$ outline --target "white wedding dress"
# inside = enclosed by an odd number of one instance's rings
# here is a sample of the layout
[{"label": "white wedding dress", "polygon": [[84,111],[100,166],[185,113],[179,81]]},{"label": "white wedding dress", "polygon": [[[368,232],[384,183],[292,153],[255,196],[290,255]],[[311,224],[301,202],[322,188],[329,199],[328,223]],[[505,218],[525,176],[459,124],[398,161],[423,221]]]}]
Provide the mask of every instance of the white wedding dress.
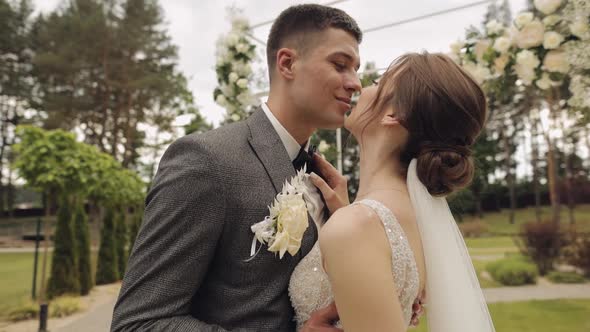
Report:
[{"label": "white wedding dress", "polygon": [[[375,211],[382,222],[390,244],[392,255],[392,272],[406,325],[409,326],[413,311],[412,306],[418,296],[420,282],[415,257],[403,230],[391,210],[378,201],[366,199],[352,204],[362,204],[369,207]],[[317,241],[313,248],[296,267],[291,277],[289,287],[289,293],[292,305],[295,311],[295,318],[297,322],[297,329],[300,329],[314,311],[326,307],[334,300],[329,281],[322,264],[319,243]]]}]

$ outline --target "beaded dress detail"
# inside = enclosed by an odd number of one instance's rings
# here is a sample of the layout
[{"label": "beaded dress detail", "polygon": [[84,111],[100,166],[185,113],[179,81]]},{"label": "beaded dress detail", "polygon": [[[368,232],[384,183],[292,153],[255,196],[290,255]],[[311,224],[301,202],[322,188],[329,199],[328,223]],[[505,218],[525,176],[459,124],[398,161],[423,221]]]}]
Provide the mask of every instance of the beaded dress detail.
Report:
[{"label": "beaded dress detail", "polygon": [[[398,297],[403,311],[403,316],[408,327],[412,318],[413,311],[412,307],[418,296],[419,288],[419,276],[413,252],[402,228],[391,210],[376,200],[365,199],[352,204],[363,204],[375,211],[383,224],[390,244],[392,255],[392,272],[398,293]],[[292,274],[289,286],[289,293],[292,305],[295,311],[298,331],[314,311],[325,307],[333,301],[333,296],[327,274],[323,271],[319,242],[316,242],[312,249],[299,263]]]}]

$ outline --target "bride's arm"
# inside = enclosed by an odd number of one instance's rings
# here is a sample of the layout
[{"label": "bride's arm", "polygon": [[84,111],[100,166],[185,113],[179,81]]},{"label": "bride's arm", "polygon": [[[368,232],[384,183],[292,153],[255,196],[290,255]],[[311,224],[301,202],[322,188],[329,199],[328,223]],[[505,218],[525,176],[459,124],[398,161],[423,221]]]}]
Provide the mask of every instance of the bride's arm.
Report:
[{"label": "bride's arm", "polygon": [[321,230],[320,235],[320,245],[323,258],[324,267],[329,277],[340,319],[346,332],[367,331],[393,331],[397,332],[406,331],[407,327],[404,322],[402,311],[392,273],[392,259],[389,243],[381,222],[376,214],[366,207],[357,205],[340,209],[334,214]]}]

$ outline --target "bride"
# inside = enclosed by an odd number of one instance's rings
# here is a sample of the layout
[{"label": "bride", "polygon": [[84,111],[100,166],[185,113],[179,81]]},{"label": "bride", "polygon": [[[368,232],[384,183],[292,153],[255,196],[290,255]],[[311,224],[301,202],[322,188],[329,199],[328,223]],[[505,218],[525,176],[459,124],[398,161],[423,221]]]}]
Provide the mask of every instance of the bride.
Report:
[{"label": "bride", "polygon": [[445,55],[424,53],[404,55],[395,60],[376,85],[363,89],[357,105],[344,123],[360,144],[360,181],[356,201],[347,206],[346,180],[327,162],[316,156],[314,160],[326,181],[312,173],[312,181],[322,192],[332,216],[320,231],[319,240],[309,254],[299,263],[291,277],[289,290],[299,329],[317,312],[335,302],[338,318],[334,325],[348,331],[405,331],[417,322],[423,306],[426,302],[429,331],[439,332],[482,332],[495,331],[463,240],[446,203],[445,196],[468,185],[473,177],[474,167],[470,148],[483,127],[486,117],[486,100],[481,88],[470,76]]}]

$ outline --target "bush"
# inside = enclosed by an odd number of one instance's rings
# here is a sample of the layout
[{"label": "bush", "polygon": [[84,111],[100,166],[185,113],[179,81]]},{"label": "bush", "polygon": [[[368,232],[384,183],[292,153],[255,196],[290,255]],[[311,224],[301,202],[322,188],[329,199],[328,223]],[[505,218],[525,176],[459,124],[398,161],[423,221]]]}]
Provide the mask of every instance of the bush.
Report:
[{"label": "bush", "polygon": [[572,272],[565,272],[551,271],[547,276],[547,278],[551,281],[555,283],[582,283],[586,282],[585,278],[582,276],[576,273]]},{"label": "bush", "polygon": [[49,308],[49,317],[56,318],[68,316],[77,312],[81,310],[82,308],[80,301],[78,297],[67,296],[63,296],[56,299],[50,303]]},{"label": "bush", "polygon": [[466,222],[458,224],[458,226],[460,230],[464,237],[480,237],[485,234],[489,233],[489,227],[485,222],[481,221],[475,221],[471,222]]},{"label": "bush", "polygon": [[576,234],[574,231],[571,235],[570,241],[566,247],[564,247],[562,254],[563,260],[567,263],[583,270],[586,276],[590,278],[590,235]]},{"label": "bush", "polygon": [[32,319],[38,317],[39,308],[38,304],[31,301],[28,301],[8,312],[7,319],[14,322],[24,320]]},{"label": "bush", "polygon": [[107,208],[103,222],[103,225],[101,233],[101,239],[97,265],[96,278],[95,277],[96,283],[98,285],[113,283],[119,280],[118,262],[117,255],[115,233],[114,217],[114,212],[112,208]]},{"label": "bush", "polygon": [[509,258],[496,261],[491,263],[486,266],[487,270],[494,279],[504,285],[511,286],[515,286],[529,284],[535,284],[538,275],[538,271],[535,265],[520,258]]},{"label": "bush", "polygon": [[[63,296],[52,299],[48,306],[50,318],[55,318],[64,317],[75,313],[81,310],[82,306],[78,297],[68,296]],[[13,322],[38,318],[39,314],[39,304],[30,300],[28,300],[9,312],[7,316],[8,320]]]},{"label": "bush", "polygon": [[76,240],[74,234],[72,214],[69,197],[62,197],[60,200],[60,205],[58,213],[54,244],[54,249],[52,261],[51,272],[47,288],[47,293],[49,298],[68,293],[76,294],[80,292],[80,285],[77,260]]},{"label": "bush", "polygon": [[560,251],[565,243],[565,236],[560,232],[559,225],[553,222],[530,222],[522,225],[522,232],[517,243],[522,254],[530,258],[537,266],[541,275],[545,275],[553,268],[553,264],[560,255]]}]

